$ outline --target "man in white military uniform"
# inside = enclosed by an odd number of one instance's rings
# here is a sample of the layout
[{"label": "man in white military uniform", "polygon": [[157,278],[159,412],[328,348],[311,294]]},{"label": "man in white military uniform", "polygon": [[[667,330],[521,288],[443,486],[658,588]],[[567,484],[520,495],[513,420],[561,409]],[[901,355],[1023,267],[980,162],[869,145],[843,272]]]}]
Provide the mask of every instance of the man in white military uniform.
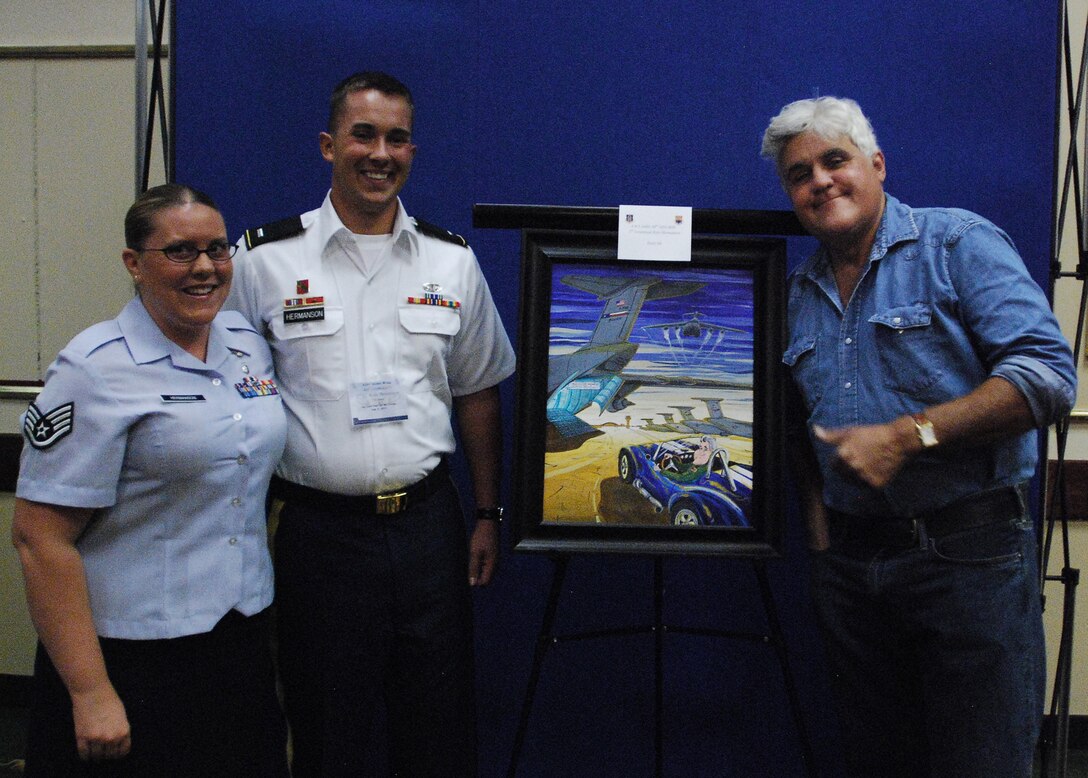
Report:
[{"label": "man in white military uniform", "polygon": [[[398,195],[407,179],[416,147],[412,142],[413,105],[408,88],[386,73],[364,72],[347,77],[332,93],[328,130],[320,135],[321,154],[332,166],[332,189],[319,209],[247,233],[237,257],[231,302],[267,335],[290,425],[286,450],[278,471],[278,493],[285,501],[276,538],[276,583],[280,661],[296,776],[373,775],[387,758],[389,771],[399,775],[474,775],[476,771],[475,714],[470,585],[488,584],[497,562],[501,428],[498,383],[514,372],[514,354],[474,255],[462,239],[408,217]],[[455,448],[450,412],[456,411],[471,475],[478,520],[467,544],[459,500],[444,461]],[[389,751],[377,749],[384,724]]]}]

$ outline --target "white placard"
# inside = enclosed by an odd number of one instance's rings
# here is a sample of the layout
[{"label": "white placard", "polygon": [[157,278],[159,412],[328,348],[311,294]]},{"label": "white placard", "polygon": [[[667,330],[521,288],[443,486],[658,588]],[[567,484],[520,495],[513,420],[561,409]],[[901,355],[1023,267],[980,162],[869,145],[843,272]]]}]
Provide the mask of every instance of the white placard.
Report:
[{"label": "white placard", "polygon": [[692,207],[666,206],[620,205],[619,212],[617,258],[622,259],[690,262],[691,257]]}]

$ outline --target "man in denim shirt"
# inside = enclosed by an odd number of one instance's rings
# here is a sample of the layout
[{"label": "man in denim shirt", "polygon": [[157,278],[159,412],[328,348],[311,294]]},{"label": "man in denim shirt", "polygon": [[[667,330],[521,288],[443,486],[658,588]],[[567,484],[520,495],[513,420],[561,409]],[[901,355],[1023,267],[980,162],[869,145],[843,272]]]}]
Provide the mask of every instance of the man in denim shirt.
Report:
[{"label": "man in denim shirt", "polygon": [[884,193],[885,160],[868,121],[854,101],[827,97],[790,103],[771,121],[763,139],[763,156],[772,159],[800,222],[821,243],[819,250],[790,276],[786,362],[799,392],[796,419],[807,420],[810,435],[799,434],[797,471],[813,555],[814,599],[826,640],[850,776],[1028,776],[1043,711],[1045,666],[1034,530],[1023,496],[1037,463],[1037,432],[1068,412],[1075,397],[1075,371],[1070,350],[1043,295],[1005,233],[974,213],[953,209],[913,209]]}]

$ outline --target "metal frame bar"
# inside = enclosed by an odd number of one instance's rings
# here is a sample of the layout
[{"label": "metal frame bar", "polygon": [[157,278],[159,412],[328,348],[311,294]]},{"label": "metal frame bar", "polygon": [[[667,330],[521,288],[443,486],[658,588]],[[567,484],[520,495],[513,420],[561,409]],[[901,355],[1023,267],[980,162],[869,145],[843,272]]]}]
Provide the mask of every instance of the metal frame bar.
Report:
[{"label": "metal frame bar", "polygon": [[[1073,278],[1081,283],[1079,309],[1073,348],[1074,358],[1079,368],[1085,327],[1085,307],[1088,301],[1088,243],[1085,238],[1088,219],[1082,194],[1082,174],[1079,150],[1081,121],[1084,111],[1085,88],[1088,75],[1088,23],[1085,28],[1079,62],[1075,62],[1071,41],[1068,2],[1062,0],[1059,20],[1055,136],[1055,171],[1061,170],[1061,187],[1055,175],[1050,290],[1053,297],[1055,283],[1061,278]],[[1062,584],[1062,624],[1051,699],[1050,717],[1044,730],[1041,745],[1041,776],[1052,775],[1063,778],[1067,775],[1068,763],[1074,608],[1079,572],[1071,563],[1065,471],[1065,457],[1068,434],[1072,422],[1088,419],[1088,411],[1076,410],[1056,425],[1057,453],[1053,487],[1044,509],[1043,536],[1040,551],[1040,586],[1044,607],[1046,603],[1045,586],[1050,581]],[[1077,262],[1075,271],[1063,272],[1061,263],[1062,242],[1070,201],[1074,210],[1077,239]],[[1063,84],[1065,89],[1069,143],[1063,166],[1060,160],[1061,97]],[[1055,532],[1060,532],[1063,562],[1060,574],[1054,575],[1047,573]]]},{"label": "metal frame bar", "polygon": [[[170,141],[172,126],[172,104],[168,113],[165,93],[162,60],[167,50],[163,42],[168,0],[158,0],[157,11],[154,0],[135,0],[135,112],[134,187],[136,196],[147,190],[149,182],[150,167],[155,135],[155,118],[158,113],[164,168],[168,182],[173,180],[173,154]],[[147,71],[149,56],[152,67],[149,84]],[[171,1],[169,9],[172,16],[174,7]],[[151,36],[150,49],[147,44],[149,32]]]}]

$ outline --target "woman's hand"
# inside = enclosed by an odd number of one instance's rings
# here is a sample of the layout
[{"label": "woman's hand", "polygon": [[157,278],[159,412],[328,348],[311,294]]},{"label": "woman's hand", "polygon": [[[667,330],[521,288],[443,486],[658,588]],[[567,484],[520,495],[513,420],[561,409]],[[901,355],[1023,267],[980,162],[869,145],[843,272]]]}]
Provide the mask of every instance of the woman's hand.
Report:
[{"label": "woman's hand", "polygon": [[129,724],[124,705],[111,685],[104,689],[72,694],[76,744],[80,759],[87,761],[97,761],[122,758],[128,754],[131,748],[131,736]]}]

